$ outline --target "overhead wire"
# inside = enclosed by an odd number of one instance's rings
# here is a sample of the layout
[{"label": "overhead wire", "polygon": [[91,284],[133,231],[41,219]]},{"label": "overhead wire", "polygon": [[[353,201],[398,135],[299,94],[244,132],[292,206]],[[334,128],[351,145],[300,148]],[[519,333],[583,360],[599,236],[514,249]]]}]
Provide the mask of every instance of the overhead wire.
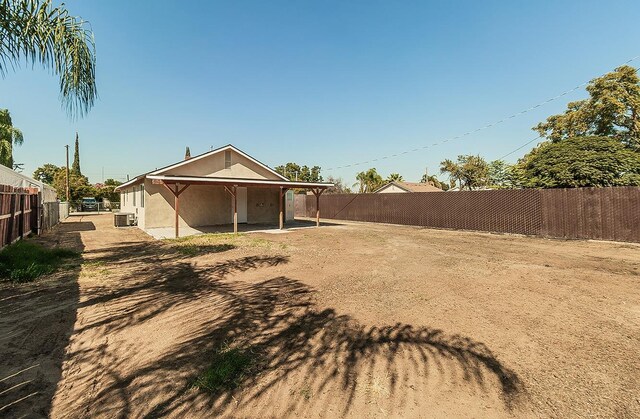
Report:
[{"label": "overhead wire", "polygon": [[514,150],[497,159],[497,160],[501,160],[520,150],[530,144],[537,140],[542,139],[541,135],[536,137],[531,140],[520,146]]},{"label": "overhead wire", "polygon": [[[419,147],[365,161],[344,165],[324,169],[328,171],[352,167],[384,160],[419,151],[444,144],[448,142],[460,139],[495,126],[522,115],[532,111],[542,106],[559,99],[589,84],[591,79],[578,85],[551,98],[499,120],[469,131],[459,135]],[[505,157],[517,151],[541,137],[537,137],[504,156]],[[640,54],[617,66],[617,67],[628,64],[640,58]]]}]

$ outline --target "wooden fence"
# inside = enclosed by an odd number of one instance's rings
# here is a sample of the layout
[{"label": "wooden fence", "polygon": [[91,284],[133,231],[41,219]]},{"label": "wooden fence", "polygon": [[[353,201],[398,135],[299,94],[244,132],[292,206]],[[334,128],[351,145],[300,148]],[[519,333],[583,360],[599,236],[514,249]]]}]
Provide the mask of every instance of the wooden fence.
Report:
[{"label": "wooden fence", "polygon": [[0,185],[0,248],[6,245],[14,242],[33,232],[37,232],[39,212],[38,209],[38,190],[31,188],[17,188],[5,185]]},{"label": "wooden fence", "polygon": [[[640,187],[611,187],[609,188],[532,189],[447,192],[375,194],[350,194],[322,195],[320,199],[321,218],[412,225],[438,228],[513,233],[559,238],[611,240],[633,242],[640,242]],[[316,205],[315,196],[296,195],[295,216],[315,217]]]}]

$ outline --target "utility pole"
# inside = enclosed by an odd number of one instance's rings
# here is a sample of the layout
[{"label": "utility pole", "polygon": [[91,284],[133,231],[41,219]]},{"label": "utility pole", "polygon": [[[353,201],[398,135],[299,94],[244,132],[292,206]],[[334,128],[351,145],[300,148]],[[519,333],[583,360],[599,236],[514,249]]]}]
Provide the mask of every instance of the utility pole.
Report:
[{"label": "utility pole", "polygon": [[65,145],[66,151],[66,200],[68,204],[70,200],[70,189],[69,168],[69,145]]}]

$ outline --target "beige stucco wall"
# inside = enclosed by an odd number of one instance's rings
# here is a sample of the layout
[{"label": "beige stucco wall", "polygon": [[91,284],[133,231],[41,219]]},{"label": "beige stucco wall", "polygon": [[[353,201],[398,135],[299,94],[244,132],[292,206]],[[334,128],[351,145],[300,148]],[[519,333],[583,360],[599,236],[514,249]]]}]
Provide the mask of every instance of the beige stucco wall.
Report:
[{"label": "beige stucco wall", "polygon": [[391,185],[376,193],[406,193],[408,192],[400,188],[395,185]]},{"label": "beige stucco wall", "polygon": [[247,221],[249,224],[258,223],[277,224],[279,220],[279,189],[273,188],[253,188],[249,187],[247,190]]},{"label": "beige stucco wall", "polygon": [[[228,224],[233,222],[232,207],[232,202],[230,194],[226,192],[222,186],[211,186],[191,185],[180,195],[179,212],[180,226],[188,226],[195,227]],[[145,223],[140,228],[173,227],[175,218],[173,194],[162,185],[152,184],[148,178],[145,182]],[[280,190],[273,188],[251,188],[247,189],[247,220],[249,224],[260,223],[277,224],[279,213],[278,198]]]},{"label": "beige stucco wall", "polygon": [[[146,191],[143,192],[143,184],[137,184],[120,191],[121,195],[121,205],[120,212],[132,213],[136,215],[138,226],[144,230],[146,221],[145,216],[145,209],[147,196]],[[142,200],[143,196],[144,192],[144,201]],[[135,194],[135,200],[133,199]]]},{"label": "beige stucco wall", "polygon": [[231,167],[225,170],[225,152],[223,151],[197,160],[193,160],[188,163],[160,174],[167,175],[196,176],[219,177],[224,177],[250,179],[261,179],[278,180],[278,177],[266,169],[232,150],[231,153]]},{"label": "beige stucco wall", "polygon": [[[222,186],[210,186],[190,185],[179,197],[179,211],[180,225],[194,227],[232,223],[232,214],[231,197]],[[175,219],[174,200],[173,194],[162,185],[153,185],[149,179],[145,181],[147,196],[146,205],[145,228],[172,227]]]}]

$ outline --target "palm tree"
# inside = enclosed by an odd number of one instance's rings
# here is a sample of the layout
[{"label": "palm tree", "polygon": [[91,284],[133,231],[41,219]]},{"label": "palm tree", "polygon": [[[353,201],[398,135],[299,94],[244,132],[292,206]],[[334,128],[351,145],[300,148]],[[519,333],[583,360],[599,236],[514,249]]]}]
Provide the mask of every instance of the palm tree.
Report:
[{"label": "palm tree", "polygon": [[460,190],[464,189],[473,190],[487,185],[488,171],[488,165],[484,159],[478,155],[459,155],[456,162],[449,159],[442,161],[440,165],[440,173],[448,173],[452,188],[458,183]]},{"label": "palm tree", "polygon": [[356,178],[357,182],[353,185],[359,187],[359,193],[370,193],[372,192],[382,185],[383,181],[382,177],[378,174],[375,168],[370,168],[365,172],[361,172],[357,174]]},{"label": "palm tree", "polygon": [[97,96],[95,77],[95,47],[93,34],[87,23],[78,17],[70,16],[64,5],[53,7],[50,0],[0,0],[0,75],[5,76],[8,70],[14,70],[23,59],[32,64],[38,63],[58,74],[60,81],[60,98],[69,115],[73,117],[84,115],[93,105]]},{"label": "palm tree", "polygon": [[14,145],[21,145],[23,142],[23,135],[21,131],[13,126],[10,114],[7,109],[0,109],[0,164],[13,169],[13,158],[12,153]]},{"label": "palm tree", "polygon": [[450,186],[443,182],[438,179],[437,176],[433,175],[424,174],[422,177],[420,182],[429,184],[443,190],[448,190]]},{"label": "palm tree", "polygon": [[396,173],[392,173],[387,177],[386,181],[389,182],[401,182],[404,180],[402,176],[400,174]]}]

